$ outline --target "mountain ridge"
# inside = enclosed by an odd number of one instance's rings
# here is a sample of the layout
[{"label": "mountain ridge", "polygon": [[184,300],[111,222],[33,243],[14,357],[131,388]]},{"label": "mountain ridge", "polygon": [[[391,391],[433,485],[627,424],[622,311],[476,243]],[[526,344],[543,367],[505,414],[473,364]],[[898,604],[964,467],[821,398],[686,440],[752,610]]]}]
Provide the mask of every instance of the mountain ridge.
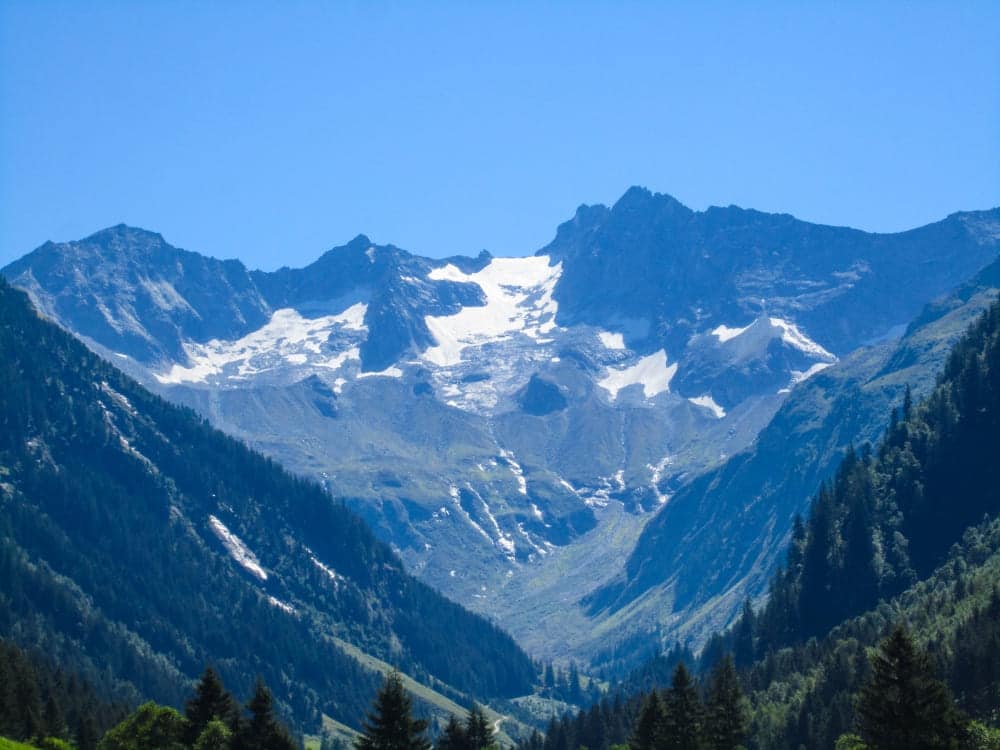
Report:
[{"label": "mountain ridge", "polygon": [[[426,259],[360,235],[301,269],[250,271],[234,260],[227,276],[224,262],[164,250],[157,234],[133,235],[121,227],[86,249],[67,242],[61,266],[55,245],[4,268],[47,314],[162,396],[194,408],[214,424],[279,460],[300,475],[316,478],[357,512],[401,555],[408,569],[465,604],[508,623],[519,616],[510,592],[553,571],[577,543],[598,546],[607,533],[630,545],[650,516],[686,484],[749,446],[793,392],[870,340],[897,336],[930,299],[968,280],[1000,251],[1000,210],[962,214],[906,233],[879,235],[800,222],[793,217],[730,207],[694,212],[673,199],[636,188],[612,206],[582,206],[536,256]],[[110,240],[119,234],[152,244],[147,253],[168,252],[170,262],[139,270],[118,263],[130,250]],[[623,562],[614,551],[587,548],[579,556],[600,569],[586,585],[603,585]],[[93,265],[73,265],[78,252]],[[533,642],[544,650],[566,646]]]}]

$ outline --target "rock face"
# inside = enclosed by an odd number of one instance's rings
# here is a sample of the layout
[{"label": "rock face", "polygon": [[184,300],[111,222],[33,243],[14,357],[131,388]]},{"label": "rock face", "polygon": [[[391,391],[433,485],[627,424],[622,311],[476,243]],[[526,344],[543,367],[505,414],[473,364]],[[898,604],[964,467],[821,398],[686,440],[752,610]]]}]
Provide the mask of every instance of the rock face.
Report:
[{"label": "rock face", "polygon": [[[464,604],[496,616],[538,653],[592,656],[592,646],[568,646],[536,637],[537,619],[524,616],[526,597],[563,596],[561,582],[547,575],[571,558],[587,559],[589,574],[575,583],[573,602],[623,571],[624,558],[648,518],[693,477],[748,447],[792,393],[864,344],[899,333],[927,301],[968,278],[996,257],[1000,243],[1000,211],[956,214],[936,224],[900,234],[876,235],[732,207],[693,212],[672,198],[633,187],[613,207],[583,206],[534,257],[426,259],[360,236],[304,268],[264,273],[173,248],[156,234],[119,226],[77,242],[45,245],[3,270],[10,282],[27,290],[41,310],[162,395],[195,408],[217,426],[279,459],[296,472],[320,478],[395,546],[410,569]],[[581,631],[597,628],[603,608],[571,606]]]}]

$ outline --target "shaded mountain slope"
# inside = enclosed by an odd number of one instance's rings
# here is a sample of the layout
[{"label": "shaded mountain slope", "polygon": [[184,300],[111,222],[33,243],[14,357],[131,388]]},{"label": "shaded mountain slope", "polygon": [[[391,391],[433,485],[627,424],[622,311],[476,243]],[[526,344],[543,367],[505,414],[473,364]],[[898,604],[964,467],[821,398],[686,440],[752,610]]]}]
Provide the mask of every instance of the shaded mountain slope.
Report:
[{"label": "shaded mountain slope", "polygon": [[320,711],[355,726],[378,678],[337,647],[332,639],[341,638],[441,689],[485,698],[520,694],[531,687],[534,666],[506,634],[410,577],[387,546],[376,540],[360,520],[312,482],[299,479],[212,428],[188,410],[169,405],[90,353],[81,343],[36,315],[23,294],[0,282],[0,521],[0,622],[3,634],[27,646],[40,646],[86,671],[105,671],[149,697],[175,704],[206,663],[213,661],[230,684],[249,684],[259,672],[284,699],[286,709],[300,726],[318,721]]}]

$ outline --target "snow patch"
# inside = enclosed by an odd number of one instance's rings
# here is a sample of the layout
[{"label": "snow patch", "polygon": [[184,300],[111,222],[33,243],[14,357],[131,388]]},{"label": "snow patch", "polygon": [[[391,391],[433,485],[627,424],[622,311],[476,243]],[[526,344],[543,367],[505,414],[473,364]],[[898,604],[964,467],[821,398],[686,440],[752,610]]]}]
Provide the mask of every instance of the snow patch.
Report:
[{"label": "snow patch", "polygon": [[100,385],[101,389],[131,415],[136,415],[137,413],[127,397],[113,389],[108,383],[107,381],[102,381]]},{"label": "snow patch", "polygon": [[761,317],[750,324],[741,328],[737,328],[721,325],[710,331],[721,343],[730,341],[742,335],[752,328],[756,329],[763,326],[771,332],[778,332],[783,342],[804,353],[831,362],[836,361],[836,356],[808,337],[793,323],[777,317]]},{"label": "snow patch", "polygon": [[490,521],[496,535],[495,543],[509,558],[513,559],[516,552],[516,547],[512,538],[502,530],[492,513],[488,504],[483,498],[476,493],[483,505],[486,516]]},{"label": "snow patch", "polygon": [[806,353],[824,359],[830,362],[836,361],[837,357],[803,334],[797,326],[780,318],[770,317],[769,322],[773,326],[782,330],[782,341]]},{"label": "snow patch", "polygon": [[229,530],[217,516],[209,515],[209,526],[235,561],[252,575],[265,582],[268,578],[268,574],[262,567],[258,559],[240,538]]},{"label": "snow patch", "polygon": [[289,614],[295,615],[296,611],[295,608],[291,605],[273,596],[268,595],[267,599],[269,604]]},{"label": "snow patch", "polygon": [[454,505],[458,513],[463,516],[472,527],[488,541],[492,544],[493,540],[489,535],[471,516],[461,505],[459,487],[452,485],[449,489],[449,493],[452,499]]},{"label": "snow patch", "polygon": [[625,350],[626,348],[623,334],[603,331],[598,332],[598,336],[602,344],[606,349],[613,350]]},{"label": "snow patch", "polygon": [[670,455],[666,455],[655,465],[650,464],[646,466],[651,472],[651,486],[659,504],[664,505],[669,499],[671,495],[660,492],[659,485],[663,474],[667,467],[672,463],[673,459]]},{"label": "snow patch", "polygon": [[752,323],[746,326],[737,328],[724,325],[720,325],[711,331],[712,335],[716,336],[719,341],[723,343],[732,339],[744,333],[752,324]]},{"label": "snow patch", "polygon": [[710,394],[687,399],[693,404],[710,410],[716,418],[721,419],[727,415],[724,408],[719,405]]},{"label": "snow patch", "polygon": [[403,377],[403,371],[399,368],[395,366],[391,366],[381,371],[375,372],[363,372],[358,374],[357,378],[380,377],[399,378]]},{"label": "snow patch", "polygon": [[364,317],[367,311],[367,304],[359,302],[334,315],[306,318],[290,307],[276,310],[267,324],[235,341],[212,340],[206,343],[184,342],[183,346],[188,358],[188,366],[174,364],[169,372],[154,375],[162,384],[177,384],[187,382],[205,382],[208,377],[221,375],[228,369],[237,368],[236,374],[230,374],[229,379],[242,379],[274,368],[284,363],[300,364],[313,359],[318,366],[337,369],[349,359],[355,359],[360,356],[356,346],[323,358],[316,356],[325,354],[324,347],[329,348],[328,340],[334,331],[365,332]]},{"label": "snow patch", "polygon": [[339,588],[340,583],[346,581],[344,577],[331,568],[327,566],[314,555],[310,553],[310,559],[314,566],[326,575],[332,582],[335,588]]},{"label": "snow patch", "polygon": [[612,400],[616,400],[619,392],[629,386],[639,384],[643,386],[644,397],[648,399],[669,390],[669,385],[678,368],[677,364],[668,365],[665,351],[661,350],[640,359],[633,365],[617,369],[609,368],[606,376],[596,383],[610,394]]},{"label": "snow patch", "polygon": [[501,448],[500,454],[516,478],[518,485],[518,491],[523,495],[527,496],[527,484],[522,467],[514,460],[514,453]]},{"label": "snow patch", "polygon": [[425,316],[425,323],[438,344],[423,353],[422,358],[441,367],[449,367],[461,363],[464,348],[508,339],[518,333],[539,341],[541,337],[555,328],[555,317],[558,307],[551,295],[562,271],[562,264],[550,265],[548,256],[535,256],[524,258],[496,258],[478,272],[467,274],[451,264],[431,270],[428,279],[478,284],[486,299],[486,305],[464,307],[457,314],[446,316]]},{"label": "snow patch", "polygon": [[804,381],[831,366],[834,363],[828,362],[820,362],[814,364],[804,371],[792,370],[791,373],[792,378],[790,385],[793,386]]}]

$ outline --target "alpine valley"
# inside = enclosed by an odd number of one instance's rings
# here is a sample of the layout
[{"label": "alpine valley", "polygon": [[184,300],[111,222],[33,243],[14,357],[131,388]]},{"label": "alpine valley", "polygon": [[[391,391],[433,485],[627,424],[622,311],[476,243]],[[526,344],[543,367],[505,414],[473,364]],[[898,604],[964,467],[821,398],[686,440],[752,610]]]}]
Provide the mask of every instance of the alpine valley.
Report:
[{"label": "alpine valley", "polygon": [[[406,640],[412,633],[400,612],[427,612],[435,605],[431,588],[502,626],[534,658],[577,662],[620,675],[677,638],[694,647],[735,620],[745,599],[762,600],[799,514],[850,444],[877,440],[908,385],[918,398],[931,390],[949,349],[1000,289],[1000,210],[958,213],[934,224],[891,235],[814,224],[736,207],[692,211],[669,196],[630,188],[613,207],[581,206],[548,246],[528,257],[421,257],[359,236],[301,269],[249,270],[238,260],[222,260],[172,247],[158,233],[117,225],[75,242],[47,243],[2,270],[42,314],[166,401],[191,408],[211,425],[285,465],[295,475],[319,482],[328,495],[359,515],[389,550],[339,514],[347,512],[338,502],[307,522],[286,507],[291,501],[218,479],[225,491],[186,487],[165,462],[190,438],[156,425],[148,410],[167,407],[105,366],[61,346],[77,380],[61,381],[103,415],[137,470],[144,461],[163,495],[163,520],[177,530],[175,544],[222,546],[237,572],[259,589],[269,621],[289,615],[285,608],[316,618],[329,637],[360,645],[373,659],[397,655],[418,675],[435,675],[444,694],[510,697],[529,684],[530,661],[502,634],[466,614],[484,648],[504,650],[511,672],[482,674],[482,684],[435,661]],[[362,601],[368,590],[404,588],[411,596],[364,627],[343,625],[316,602],[322,576],[341,577]],[[235,445],[198,431],[219,455],[217,472],[224,473],[251,459],[236,458]],[[351,544],[381,563],[372,581],[351,567]],[[38,439],[25,450],[40,463],[59,463],[55,448]],[[295,698],[297,712],[334,712],[316,703],[315,691]],[[282,476],[311,508],[319,501],[307,484]],[[342,548],[324,550],[339,528],[351,529]],[[169,628],[144,638],[169,638]]]}]

